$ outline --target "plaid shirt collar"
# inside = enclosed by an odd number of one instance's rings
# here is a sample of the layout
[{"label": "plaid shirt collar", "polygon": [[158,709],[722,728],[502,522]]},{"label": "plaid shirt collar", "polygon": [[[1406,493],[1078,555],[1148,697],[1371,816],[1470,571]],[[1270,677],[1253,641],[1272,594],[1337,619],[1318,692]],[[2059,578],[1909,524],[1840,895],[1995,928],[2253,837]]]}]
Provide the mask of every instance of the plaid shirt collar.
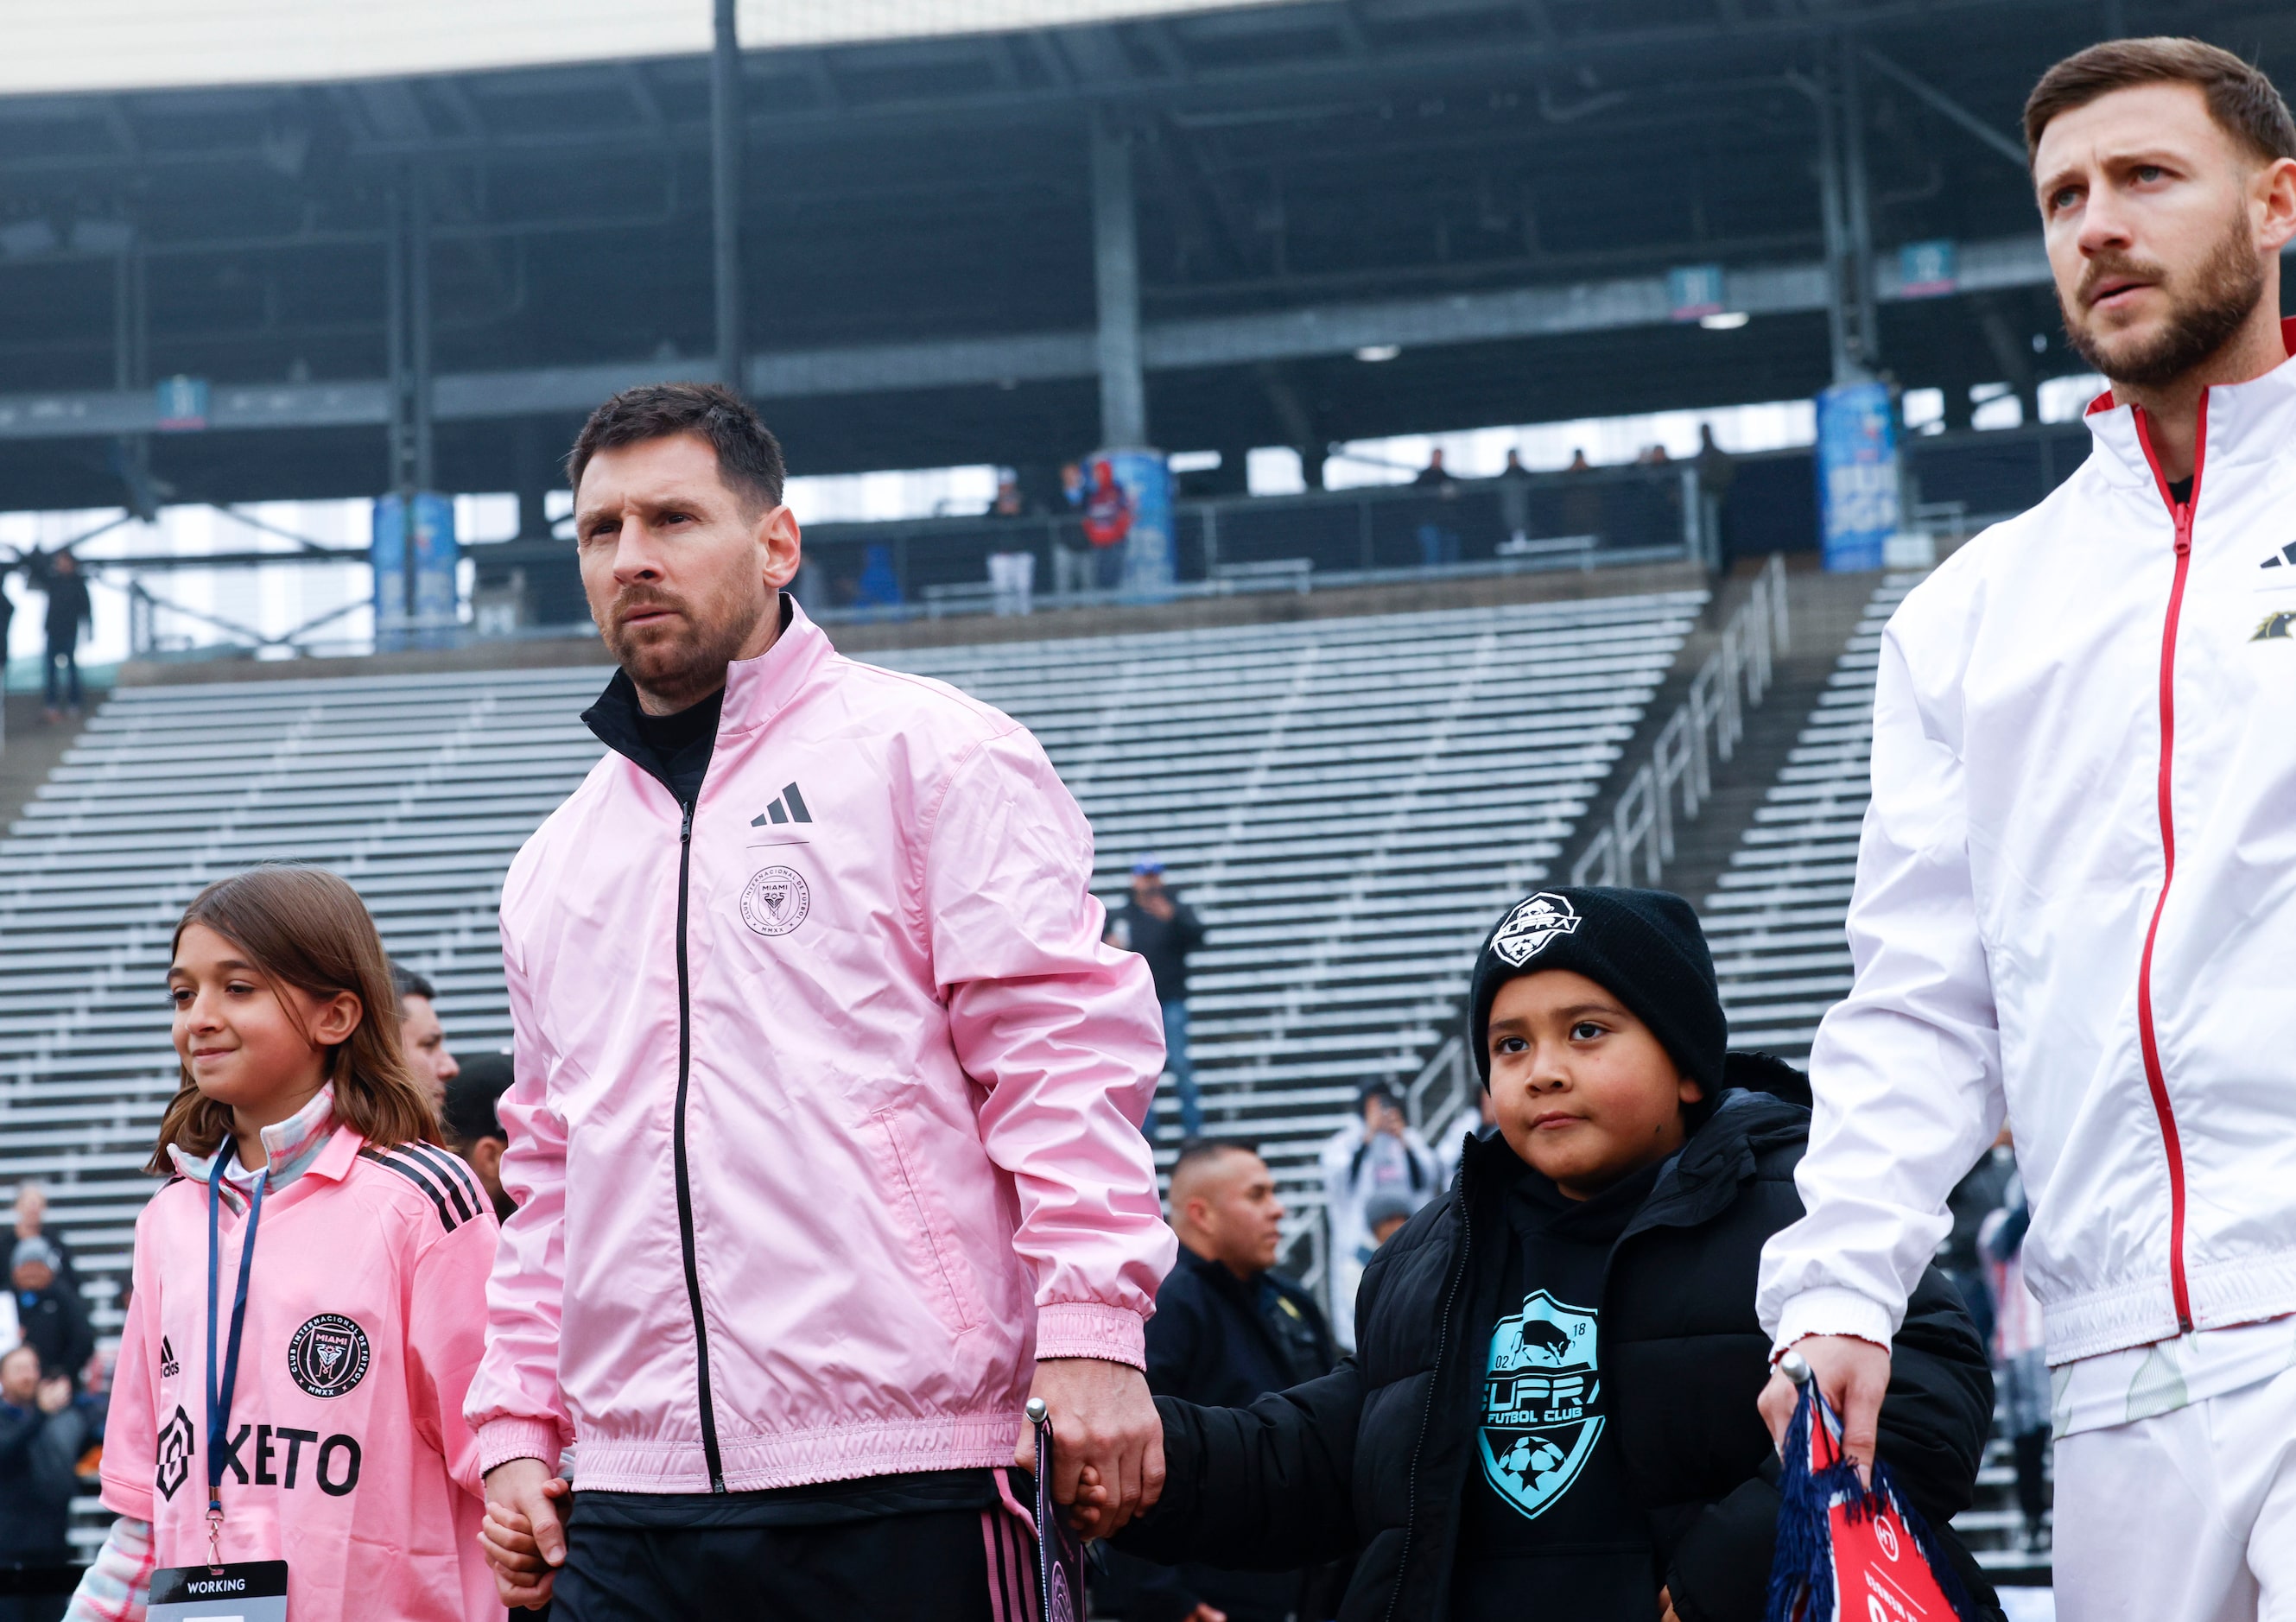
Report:
[{"label": "plaid shirt collar", "polygon": [[[275,1193],[298,1177],[316,1160],[330,1141],[335,1126],[331,1085],[324,1086],[295,1115],[260,1129],[258,1135],[267,1155],[268,1192]],[[170,1154],[179,1176],[201,1184],[209,1181],[221,1160],[226,1198],[237,1209],[245,1207],[261,1174],[241,1167],[231,1140],[227,1138],[211,1155],[195,1157],[171,1144]]]}]

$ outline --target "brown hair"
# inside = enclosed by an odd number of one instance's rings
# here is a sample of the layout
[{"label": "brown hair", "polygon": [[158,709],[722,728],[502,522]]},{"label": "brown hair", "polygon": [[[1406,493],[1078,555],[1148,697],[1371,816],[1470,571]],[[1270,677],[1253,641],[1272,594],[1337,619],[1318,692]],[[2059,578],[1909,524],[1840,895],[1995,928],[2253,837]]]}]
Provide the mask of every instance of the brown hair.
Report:
[{"label": "brown hair", "polygon": [[2093,45],[2057,62],[2045,73],[2025,102],[2023,124],[2030,162],[2047,124],[2058,115],[2087,104],[2114,90],[2156,83],[2188,84],[2201,89],[2215,123],[2267,162],[2296,156],[2296,124],[2284,100],[2264,72],[2227,50],[2190,37],[2157,37],[2110,41]]},{"label": "brown hair", "polygon": [[781,505],[786,471],[780,445],[752,407],[736,393],[719,384],[666,383],[635,387],[618,393],[594,409],[582,428],[568,458],[569,484],[577,493],[588,462],[600,451],[690,433],[709,442],[716,455],[721,483],[756,512]]},{"label": "brown hair", "polygon": [[[435,1112],[406,1067],[399,1043],[398,1010],[387,957],[372,919],[357,892],[339,876],[313,867],[267,864],[210,884],[188,905],[174,934],[175,944],[193,923],[205,926],[233,944],[264,975],[325,999],[348,991],[360,999],[362,1017],[348,1039],[329,1050],[327,1067],[335,1118],[379,1148],[414,1141],[439,1142]],[[213,1152],[232,1133],[232,1109],[200,1093],[187,1067],[180,1068],[180,1088],[168,1103],[147,1171],[164,1175],[173,1169],[168,1151],[171,1145],[201,1157]]]}]

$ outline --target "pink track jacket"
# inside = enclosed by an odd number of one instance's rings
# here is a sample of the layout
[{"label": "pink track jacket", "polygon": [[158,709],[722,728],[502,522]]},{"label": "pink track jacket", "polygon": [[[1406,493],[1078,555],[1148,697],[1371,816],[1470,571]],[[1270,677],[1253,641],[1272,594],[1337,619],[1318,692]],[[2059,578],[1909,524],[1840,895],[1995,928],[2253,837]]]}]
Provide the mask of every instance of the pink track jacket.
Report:
[{"label": "pink track jacket", "polygon": [[[492,1208],[472,1175],[446,1151],[426,1144],[371,1151],[354,1130],[338,1126],[301,1175],[266,1196],[257,1236],[224,1480],[224,1559],[288,1561],[290,1614],[304,1618],[388,1617],[406,1622],[460,1622],[501,1613],[493,1580],[475,1544],[483,1511],[474,1438],[462,1419],[462,1400],[482,1348],[485,1283],[497,1237]],[[116,1514],[152,1524],[151,1558],[162,1567],[207,1560],[208,1438],[206,1434],[208,1188],[188,1176],[162,1188],[137,1219],[133,1297],[111,1398],[102,1468],[102,1503]],[[246,1201],[227,1187],[220,1235],[224,1338],[245,1228]]]},{"label": "pink track jacket", "polygon": [[1103,910],[1089,894],[1091,831],[1035,740],[1012,719],[939,684],[849,661],[786,599],[784,631],[767,655],[731,667],[713,759],[691,809],[634,760],[611,751],[521,850],[505,881],[500,919],[517,1046],[504,1181],[521,1207],[507,1225],[490,1290],[490,1344],[468,1401],[484,1467],[578,1443],[578,1481],[592,1489],[662,1493],[751,1489],[1010,1462],[1034,1358],[1085,1356],[1140,1364],[1144,1320],[1174,1255],[1140,1123],[1161,1068],[1160,1015],[1143,960],[1103,946]]}]

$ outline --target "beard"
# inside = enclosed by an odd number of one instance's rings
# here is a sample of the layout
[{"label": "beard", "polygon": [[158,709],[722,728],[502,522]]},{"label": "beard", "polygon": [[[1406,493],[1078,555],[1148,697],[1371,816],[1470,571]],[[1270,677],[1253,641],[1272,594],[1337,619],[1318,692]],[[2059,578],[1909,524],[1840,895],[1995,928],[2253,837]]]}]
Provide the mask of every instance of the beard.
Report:
[{"label": "beard", "polygon": [[[743,647],[775,600],[773,593],[758,593],[753,578],[734,582],[700,601],[657,586],[633,585],[618,594],[606,613],[602,634],[611,653],[641,692],[673,712],[703,700],[725,684],[728,666]],[[626,622],[628,614],[646,606],[671,610],[680,617],[631,628]]]},{"label": "beard", "polygon": [[[2091,367],[2116,383],[2152,389],[2171,385],[2217,355],[2249,320],[2264,295],[2265,270],[2255,251],[2244,210],[2238,210],[2216,247],[2191,274],[2191,291],[2179,296],[2162,267],[2121,255],[2104,255],[2089,263],[2075,304],[2059,298],[2069,344]],[[2100,333],[2083,326],[2077,311],[2087,307],[2091,290],[2108,277],[2125,274],[2144,277],[2173,294],[2171,309],[2159,329],[2144,335]]]}]

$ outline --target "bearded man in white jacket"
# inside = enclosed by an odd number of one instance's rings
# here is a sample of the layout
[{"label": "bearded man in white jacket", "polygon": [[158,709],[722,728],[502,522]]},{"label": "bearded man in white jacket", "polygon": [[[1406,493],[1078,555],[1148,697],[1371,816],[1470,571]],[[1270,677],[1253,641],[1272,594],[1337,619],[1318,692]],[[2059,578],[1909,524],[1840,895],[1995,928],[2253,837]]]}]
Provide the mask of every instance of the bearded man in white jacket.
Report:
[{"label": "bearded man in white jacket", "polygon": [[[2092,456],[2039,507],[1974,539],[1906,598],[1884,635],[1876,684],[1872,788],[1849,924],[1857,980],[1823,1024],[1811,1060],[1816,1119],[1798,1180],[1808,1214],[1767,1245],[1759,1306],[1778,1350],[1799,1348],[1844,1414],[1850,1452],[1867,1460],[1905,1298],[1948,1227],[1945,1197],[2008,1119],[2035,1215],[2023,1258],[2045,1318],[2057,1448],[2056,1576],[2060,1613],[2075,1621],[2296,1618],[2296,375],[2279,313],[2281,250],[2296,234],[2296,126],[2268,79],[2238,58],[2194,40],[2147,39],[2099,45],[2050,69],[2027,104],[2026,134],[2046,245],[2070,343],[2112,384],[2089,408]],[[1792,1413],[1793,1389],[1776,1378],[1761,1400],[1775,1433]]]}]

